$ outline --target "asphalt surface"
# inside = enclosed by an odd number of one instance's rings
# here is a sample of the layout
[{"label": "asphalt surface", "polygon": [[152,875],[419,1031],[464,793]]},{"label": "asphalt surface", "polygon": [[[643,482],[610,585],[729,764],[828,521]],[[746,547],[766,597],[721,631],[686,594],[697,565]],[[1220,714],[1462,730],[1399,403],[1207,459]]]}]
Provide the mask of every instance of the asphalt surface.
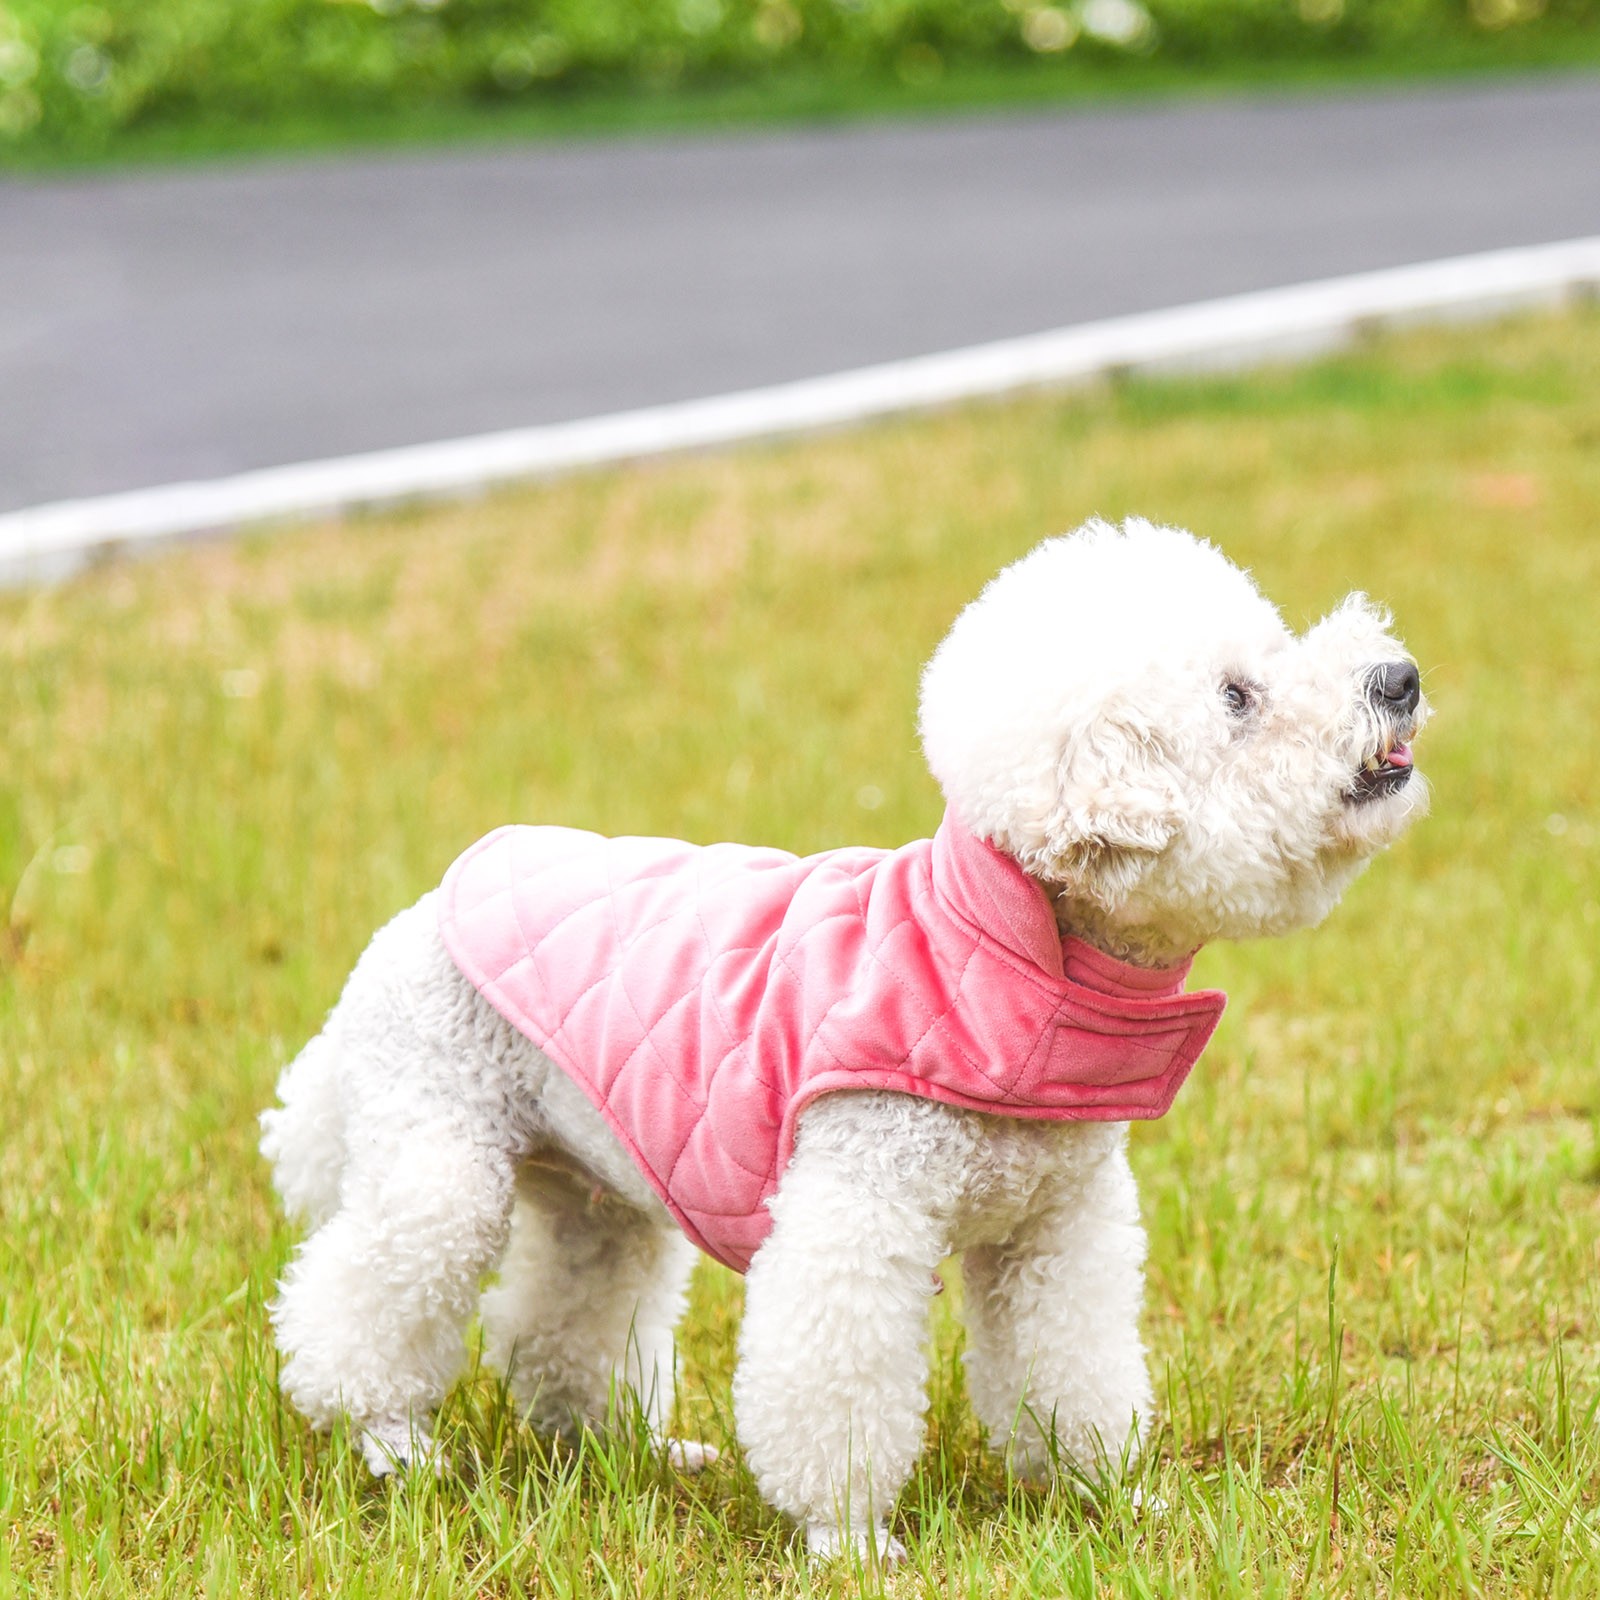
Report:
[{"label": "asphalt surface", "polygon": [[36,181],[0,179],[0,509],[692,398],[1197,299],[1478,250],[1600,233],[1600,78],[1572,78],[1330,98],[1289,97],[707,137],[361,157]]}]

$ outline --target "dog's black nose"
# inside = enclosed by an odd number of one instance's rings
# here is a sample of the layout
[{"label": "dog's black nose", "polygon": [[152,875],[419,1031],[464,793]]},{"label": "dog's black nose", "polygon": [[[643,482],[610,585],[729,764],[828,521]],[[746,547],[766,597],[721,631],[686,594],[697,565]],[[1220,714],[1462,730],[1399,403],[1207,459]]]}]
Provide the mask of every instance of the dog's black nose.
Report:
[{"label": "dog's black nose", "polygon": [[1371,693],[1373,700],[1384,708],[1410,715],[1416,708],[1420,699],[1420,677],[1415,664],[1408,660],[1392,662],[1374,669],[1371,681]]}]

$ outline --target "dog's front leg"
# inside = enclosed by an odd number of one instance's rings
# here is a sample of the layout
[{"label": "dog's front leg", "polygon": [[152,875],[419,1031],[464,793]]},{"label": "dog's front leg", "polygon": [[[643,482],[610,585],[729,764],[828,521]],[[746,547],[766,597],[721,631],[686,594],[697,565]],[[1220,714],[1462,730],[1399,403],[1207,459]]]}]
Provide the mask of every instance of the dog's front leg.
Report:
[{"label": "dog's front leg", "polygon": [[1013,1471],[1026,1478],[1047,1479],[1058,1467],[1104,1479],[1134,1457],[1151,1421],[1152,1398],[1140,1328],[1146,1243],[1122,1125],[1081,1125],[1067,1136],[1075,1140],[1070,1159],[1013,1236],[1002,1244],[969,1249],[962,1258],[968,1328],[968,1385],[972,1404]]},{"label": "dog's front leg", "polygon": [[738,1436],[764,1498],[802,1523],[813,1560],[853,1550],[889,1562],[905,1553],[884,1525],[922,1447],[926,1401],[926,1323],[935,1267],[944,1254],[944,1228],[910,1195],[910,1184],[883,1152],[853,1149],[847,1115],[810,1120],[771,1206],[774,1228],[750,1267],[734,1388]]}]

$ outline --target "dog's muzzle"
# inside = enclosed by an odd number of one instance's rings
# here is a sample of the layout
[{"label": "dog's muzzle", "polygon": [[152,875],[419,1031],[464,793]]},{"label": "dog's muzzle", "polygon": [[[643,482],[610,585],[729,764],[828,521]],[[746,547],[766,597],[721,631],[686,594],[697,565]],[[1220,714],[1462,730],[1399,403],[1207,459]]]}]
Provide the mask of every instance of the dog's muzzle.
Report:
[{"label": "dog's muzzle", "polygon": [[1376,710],[1395,718],[1410,718],[1415,712],[1420,701],[1420,675],[1414,663],[1407,660],[1389,663],[1372,669],[1368,683],[1368,698]]},{"label": "dog's muzzle", "polygon": [[1367,676],[1366,695],[1381,737],[1377,748],[1368,755],[1354,775],[1345,797],[1357,804],[1397,792],[1411,780],[1414,768],[1408,737],[1414,730],[1416,712],[1421,701],[1420,676],[1414,662],[1403,660],[1376,665]]}]

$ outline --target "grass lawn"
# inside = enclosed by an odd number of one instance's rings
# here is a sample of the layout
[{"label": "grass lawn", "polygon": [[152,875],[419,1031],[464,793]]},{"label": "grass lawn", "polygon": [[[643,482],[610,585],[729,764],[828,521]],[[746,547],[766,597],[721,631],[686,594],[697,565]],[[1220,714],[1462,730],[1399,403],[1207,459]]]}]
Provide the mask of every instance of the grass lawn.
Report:
[{"label": "grass lawn", "polygon": [[[962,1393],[958,1282],[939,1304],[928,1450],[895,1519],[913,1560],[887,1584],[894,1595],[1599,1594],[1600,1196],[1600,831],[1595,732],[1600,723],[1600,312],[1413,335],[1296,371],[1029,399],[811,440],[571,479],[458,507],[185,550],[0,601],[8,755],[0,783],[0,1441],[0,1595],[718,1595],[855,1592],[848,1568],[808,1577],[787,1524],[762,1506],[734,1450],[701,1479],[681,1479],[635,1444],[562,1455],[517,1427],[486,1375],[462,1384],[444,1418],[456,1476],[374,1488],[343,1441],[314,1439],[279,1403],[263,1305],[290,1247],[255,1152],[255,1116],[378,922],[429,887],[464,844],[507,819],[784,844],[897,843],[931,830],[941,809],[912,734],[916,671],[956,610],[998,565],[1088,514],[1142,512],[1214,535],[1301,624],[1359,585],[1392,602],[1439,712],[1418,753],[1435,786],[1435,814],[1360,882],[1324,929],[1276,943],[1206,950],[1195,977],[1233,992],[1221,1034],[1170,1116],[1133,1134],[1152,1246],[1147,1331],[1166,1422],[1140,1473],[1165,1515],[1010,1488],[979,1440]],[[698,1274],[680,1381],[691,1426],[726,1444],[738,1280],[708,1263]]]}]

